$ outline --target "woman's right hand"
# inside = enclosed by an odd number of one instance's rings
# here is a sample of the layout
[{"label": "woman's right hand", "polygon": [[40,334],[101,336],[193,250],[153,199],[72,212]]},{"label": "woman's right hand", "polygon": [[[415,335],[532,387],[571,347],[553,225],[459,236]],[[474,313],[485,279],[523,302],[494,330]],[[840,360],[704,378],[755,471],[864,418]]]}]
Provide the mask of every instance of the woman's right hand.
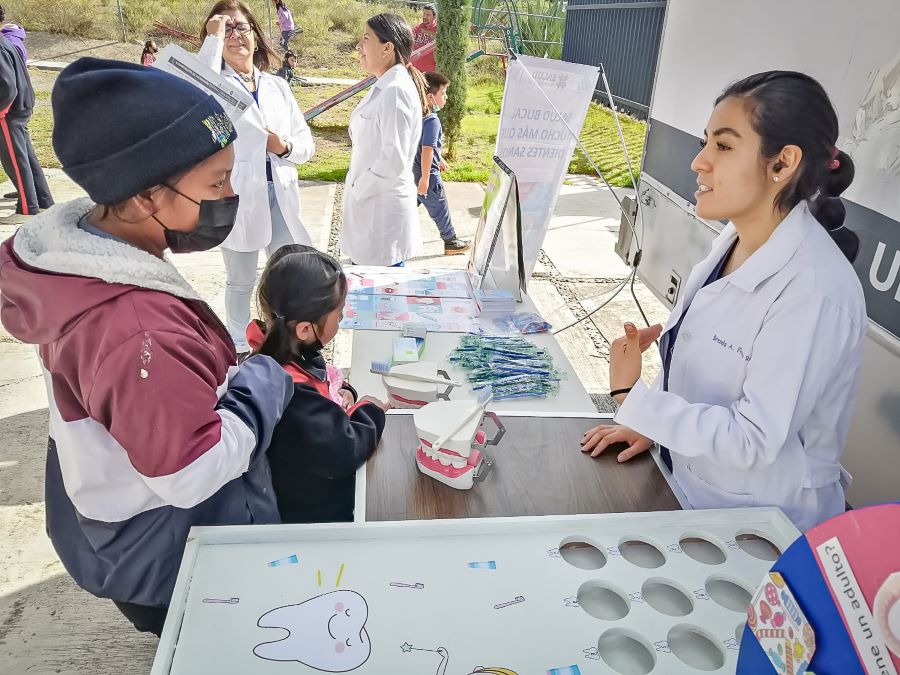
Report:
[{"label": "woman's right hand", "polygon": [[208,35],[214,35],[224,40],[226,27],[229,17],[217,14],[211,17],[206,24],[206,30]]}]

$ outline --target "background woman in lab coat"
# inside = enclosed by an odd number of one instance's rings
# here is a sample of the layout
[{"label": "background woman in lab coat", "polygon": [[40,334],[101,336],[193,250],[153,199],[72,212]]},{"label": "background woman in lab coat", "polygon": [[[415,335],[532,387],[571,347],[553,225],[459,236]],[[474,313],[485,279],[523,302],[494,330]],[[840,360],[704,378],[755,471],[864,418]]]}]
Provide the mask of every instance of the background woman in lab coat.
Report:
[{"label": "background woman in lab coat", "polygon": [[214,4],[200,35],[204,40],[198,57],[224,76],[239,82],[253,97],[256,104],[246,111],[237,124],[238,140],[234,143],[235,161],[231,180],[234,190],[240,197],[240,207],[234,229],[222,246],[226,270],[226,326],[240,356],[249,352],[245,332],[250,319],[250,302],[256,278],[259,249],[265,249],[269,255],[282,246],[290,243],[311,244],[310,238],[301,221],[300,198],[296,165],[308,161],[315,151],[312,135],[286,82],[265,71],[281,63],[248,7],[239,0],[224,0]]},{"label": "background woman in lab coat", "polygon": [[839,123],[828,96],[816,80],[797,72],[773,71],[752,76],[730,86],[717,101],[704,134],[703,147],[690,167],[698,174],[696,215],[707,220],[729,220],[707,258],[693,269],[659,343],[664,369],[649,389],[641,379],[641,353],[659,333],[659,326],[640,331],[628,323],[625,336],[613,342],[610,364],[611,389],[621,404],[613,426],[601,425],[585,433],[581,449],[596,456],[612,443],[624,442],[630,446],[617,457],[622,462],[657,443],[691,506],[701,508],[776,505],[803,531],[845,509],[840,461],[856,391],[867,319],[861,285],[851,265],[859,247],[856,235],[843,227],[845,210],[837,196],[847,188],[855,175],[851,158],[835,147]]},{"label": "background woman in lab coat", "polygon": [[352,147],[350,166],[345,185],[343,208],[342,250],[356,264],[379,265],[399,265],[417,252],[421,242],[415,186],[409,178],[418,149],[423,117],[427,113],[424,76],[409,63],[413,41],[412,30],[401,16],[385,12],[369,19],[357,48],[362,68],[379,79],[352,113],[349,128]]}]

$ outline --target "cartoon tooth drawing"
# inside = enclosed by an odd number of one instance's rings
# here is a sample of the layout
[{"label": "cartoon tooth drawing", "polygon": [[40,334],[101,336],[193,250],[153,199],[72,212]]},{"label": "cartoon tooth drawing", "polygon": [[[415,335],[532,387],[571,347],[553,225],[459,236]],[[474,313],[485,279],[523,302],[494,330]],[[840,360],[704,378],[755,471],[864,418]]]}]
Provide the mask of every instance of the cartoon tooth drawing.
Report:
[{"label": "cartoon tooth drawing", "polygon": [[354,670],[367,661],[371,652],[371,644],[365,626],[368,616],[368,606],[364,597],[355,591],[347,590],[337,590],[311,598],[301,603],[279,607],[271,610],[260,617],[257,625],[262,628],[277,628],[287,631],[287,635],[277,640],[258,644],[253,650],[255,655],[266,660],[281,661],[295,661],[324,672],[338,673]]}]

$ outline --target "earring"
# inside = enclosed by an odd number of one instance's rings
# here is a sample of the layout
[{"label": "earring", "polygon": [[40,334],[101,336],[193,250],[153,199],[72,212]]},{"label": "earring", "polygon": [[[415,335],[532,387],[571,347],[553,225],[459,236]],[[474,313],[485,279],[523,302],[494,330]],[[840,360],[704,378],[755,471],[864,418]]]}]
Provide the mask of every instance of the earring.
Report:
[{"label": "earring", "polygon": [[773,182],[777,182],[776,183],[780,181],[780,177],[776,175],[777,176],[773,176]]},{"label": "earring", "polygon": [[255,52],[259,51],[259,47],[257,43],[254,48],[254,52]]}]

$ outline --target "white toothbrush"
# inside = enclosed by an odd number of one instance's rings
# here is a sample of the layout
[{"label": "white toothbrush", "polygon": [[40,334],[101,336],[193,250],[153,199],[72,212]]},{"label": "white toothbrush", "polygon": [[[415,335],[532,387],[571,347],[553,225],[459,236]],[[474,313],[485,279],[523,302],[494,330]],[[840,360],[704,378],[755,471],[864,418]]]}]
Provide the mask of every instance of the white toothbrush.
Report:
[{"label": "white toothbrush", "polygon": [[479,390],[475,405],[470,408],[462,419],[447,433],[438,439],[432,446],[431,450],[434,452],[442,448],[445,443],[474,417],[482,413],[488,404],[493,398],[492,386],[488,385]]},{"label": "white toothbrush", "polygon": [[372,361],[370,368],[371,373],[413,381],[417,381],[445,385],[452,385],[456,387],[462,386],[460,382],[436,377],[432,377],[393,371],[392,372],[391,367],[387,362],[379,361]]}]

